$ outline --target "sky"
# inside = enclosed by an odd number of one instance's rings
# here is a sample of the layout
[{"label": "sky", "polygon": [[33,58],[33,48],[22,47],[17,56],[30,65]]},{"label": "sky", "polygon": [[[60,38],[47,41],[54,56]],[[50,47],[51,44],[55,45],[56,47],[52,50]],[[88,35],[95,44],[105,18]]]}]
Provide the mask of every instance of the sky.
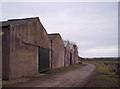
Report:
[{"label": "sky", "polygon": [[79,51],[79,56],[84,57],[117,57],[118,55],[118,3],[116,2],[2,2],[2,21],[9,19],[20,18],[37,17],[35,16],[39,17],[40,20],[48,33],[60,33],[61,37],[62,35],[63,40],[69,40],[76,43],[78,47]]}]

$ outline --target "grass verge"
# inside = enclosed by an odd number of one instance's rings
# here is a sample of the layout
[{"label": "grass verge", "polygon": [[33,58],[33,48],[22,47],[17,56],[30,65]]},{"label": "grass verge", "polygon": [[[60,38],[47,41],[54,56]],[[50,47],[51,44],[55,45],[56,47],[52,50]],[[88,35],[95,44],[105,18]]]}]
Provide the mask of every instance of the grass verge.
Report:
[{"label": "grass verge", "polygon": [[88,65],[86,64],[77,64],[69,66],[58,68],[54,69],[47,72],[45,72],[45,74],[56,73],[60,72],[67,71],[78,68]]},{"label": "grass verge", "polygon": [[96,64],[97,72],[108,74],[114,73],[109,71],[112,69],[109,69],[111,68],[101,63],[97,63],[99,64]]},{"label": "grass verge", "polygon": [[96,76],[96,78],[101,79],[108,80],[114,82],[118,82],[118,80],[117,76],[113,75],[115,76],[111,75],[98,75],[100,76]]},{"label": "grass verge", "polygon": [[[115,67],[112,65],[111,67],[111,63],[114,63],[112,62],[105,62],[105,63],[103,62],[98,62],[100,63],[96,63],[96,65],[97,73],[100,75],[96,75],[95,78],[100,80],[100,81],[104,81],[104,80],[108,81],[108,85],[105,85],[104,82],[102,82],[104,83],[99,86],[103,87],[107,87],[111,86],[114,87],[118,87],[118,82],[119,84],[120,79],[118,79],[118,76],[115,71],[111,71],[114,70]],[[107,65],[105,64],[106,63],[107,63]]]}]

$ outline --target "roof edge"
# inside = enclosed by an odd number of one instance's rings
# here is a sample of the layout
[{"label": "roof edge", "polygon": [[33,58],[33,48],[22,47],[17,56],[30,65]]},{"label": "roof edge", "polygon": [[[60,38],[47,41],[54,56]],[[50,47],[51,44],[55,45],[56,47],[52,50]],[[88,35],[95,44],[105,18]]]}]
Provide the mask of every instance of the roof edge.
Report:
[{"label": "roof edge", "polygon": [[49,33],[51,34],[47,34],[50,35],[61,35],[58,33]]},{"label": "roof edge", "polygon": [[26,18],[14,19],[9,19],[6,21],[13,21],[20,20],[24,20],[35,19],[39,19],[39,17],[28,17],[30,18]]}]

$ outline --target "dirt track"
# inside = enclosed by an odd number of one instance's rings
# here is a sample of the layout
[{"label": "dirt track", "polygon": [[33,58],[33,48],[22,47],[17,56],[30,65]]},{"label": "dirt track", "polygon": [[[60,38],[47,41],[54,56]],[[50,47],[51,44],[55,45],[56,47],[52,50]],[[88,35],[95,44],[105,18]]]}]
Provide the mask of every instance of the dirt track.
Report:
[{"label": "dirt track", "polygon": [[60,73],[51,74],[46,77],[40,78],[39,80],[39,78],[36,80],[30,81],[25,83],[19,84],[12,86],[13,87],[83,87],[86,82],[87,82],[89,78],[93,73],[95,69],[95,65],[91,64],[86,64],[88,65],[81,68],[74,69],[69,71],[67,71]]}]

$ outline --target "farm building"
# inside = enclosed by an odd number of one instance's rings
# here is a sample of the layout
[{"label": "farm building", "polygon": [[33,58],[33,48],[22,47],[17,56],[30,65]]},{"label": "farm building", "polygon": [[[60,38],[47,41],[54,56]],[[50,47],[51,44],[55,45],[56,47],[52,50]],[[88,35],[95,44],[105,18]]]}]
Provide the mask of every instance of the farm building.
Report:
[{"label": "farm building", "polygon": [[70,44],[70,65],[74,64],[74,49],[73,44]]},{"label": "farm building", "polygon": [[64,63],[65,61],[64,66],[69,66],[70,64],[70,45],[69,41],[64,41],[65,51],[65,55],[64,53],[65,58],[63,59],[65,60]]},{"label": "farm building", "polygon": [[64,66],[64,44],[62,39],[59,33],[54,33],[56,34],[48,34],[50,39],[51,39],[51,69],[62,67]]},{"label": "farm building", "polygon": [[74,64],[77,64],[78,62],[78,50],[77,45],[73,45],[74,49]]},{"label": "farm building", "polygon": [[3,79],[10,79],[17,78],[19,77],[28,75],[38,73],[44,71],[49,70],[51,62],[50,64],[51,57],[50,59],[51,52],[50,52],[51,47],[50,40],[47,33],[45,29],[41,23],[38,17],[36,17],[34,18],[16,19],[6,21],[2,22],[2,32],[4,32],[3,36],[2,37],[2,73]]},{"label": "farm building", "polygon": [[78,49],[76,45],[72,44],[70,44],[70,65],[75,64],[79,63],[78,62]]}]

